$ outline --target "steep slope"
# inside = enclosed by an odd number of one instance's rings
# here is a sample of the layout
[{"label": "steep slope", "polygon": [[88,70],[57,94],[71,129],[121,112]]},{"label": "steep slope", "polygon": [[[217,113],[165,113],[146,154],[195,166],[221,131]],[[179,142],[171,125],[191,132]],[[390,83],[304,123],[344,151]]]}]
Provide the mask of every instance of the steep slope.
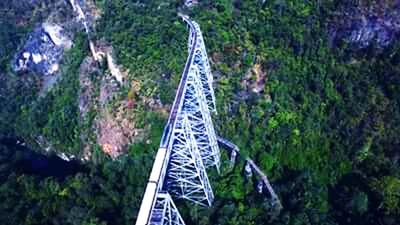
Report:
[{"label": "steep slope", "polygon": [[[218,111],[216,118],[218,134],[232,139],[239,147],[244,156],[250,156],[268,175],[282,201],[283,209],[279,217],[272,217],[270,202],[255,190],[257,180],[244,178],[242,161],[230,170],[228,156],[224,154],[221,174],[210,174],[216,199],[213,207],[208,209],[178,202],[187,224],[308,224],[343,225],[374,224],[399,225],[400,201],[399,152],[400,112],[399,37],[394,29],[389,43],[377,47],[374,38],[366,40],[369,23],[379,28],[385,20],[396,21],[394,1],[382,1],[389,17],[381,17],[372,1],[362,1],[351,7],[342,1],[249,1],[203,0],[185,9],[180,1],[128,1],[116,0],[112,1],[97,1],[97,7],[103,12],[96,27],[95,41],[105,41],[114,48],[115,62],[127,71],[126,77],[103,111],[129,118],[134,115],[135,128],[148,130],[134,143],[123,145],[128,154],[112,161],[103,154],[101,146],[93,145],[98,137],[83,135],[93,148],[92,163],[88,163],[89,171],[69,176],[63,181],[18,173],[6,166],[0,168],[6,181],[0,185],[0,198],[6,200],[0,206],[0,220],[16,224],[131,224],[135,221],[143,190],[167,115],[187,54],[187,30],[177,18],[177,10],[184,10],[201,25],[214,73]],[[89,117],[83,130],[92,129],[100,113],[89,108],[80,112],[78,98],[96,99],[101,90],[95,85],[85,93],[78,78],[82,60],[91,54],[86,35],[78,34],[74,41],[75,45],[66,56],[64,65],[66,74],[76,74],[63,82],[68,89],[57,89],[33,109],[29,103],[35,100],[39,88],[34,85],[37,81],[35,76],[23,76],[23,83],[3,75],[11,73],[4,69],[0,78],[1,121],[2,134],[17,134],[27,137],[36,131],[29,124],[44,130],[62,152],[75,153],[84,149],[78,144],[82,137],[76,124],[81,112]],[[1,36],[8,56],[1,59],[3,69],[12,59],[12,49],[17,48],[28,31],[20,27],[14,32],[6,32],[7,36]],[[360,26],[351,26],[353,16],[348,16],[347,9],[359,12]],[[80,80],[100,84],[102,79],[94,73],[93,80],[87,76]],[[364,15],[376,15],[380,23],[362,19]],[[371,4],[370,14],[365,12],[366,5]],[[348,43],[363,39],[361,45]],[[349,39],[352,33],[363,38]],[[99,66],[99,74],[105,75],[103,67]],[[2,22],[3,27],[16,27]]]}]

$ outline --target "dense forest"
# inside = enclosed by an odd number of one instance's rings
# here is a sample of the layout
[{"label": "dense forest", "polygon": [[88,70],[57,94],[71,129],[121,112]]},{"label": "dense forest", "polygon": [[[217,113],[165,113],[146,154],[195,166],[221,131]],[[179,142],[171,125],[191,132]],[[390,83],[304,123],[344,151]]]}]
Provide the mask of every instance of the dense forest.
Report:
[{"label": "dense forest", "polygon": [[[159,99],[166,108],[172,103],[187,56],[187,26],[176,16],[179,11],[187,14],[200,24],[214,75],[218,114],[212,116],[218,135],[229,138],[238,145],[243,155],[251,157],[268,176],[283,205],[279,215],[273,208],[269,199],[255,190],[256,180],[243,176],[243,161],[238,161],[233,170],[229,168],[228,155],[221,149],[223,161],[220,175],[210,169],[209,174],[216,201],[210,209],[177,200],[178,207],[187,224],[225,224],[240,225],[263,224],[286,225],[399,225],[400,221],[400,51],[399,33],[386,45],[382,47],[376,37],[367,45],[358,45],[334,34],[331,30],[344,24],[346,10],[350,8],[377,8],[389,10],[400,6],[396,1],[288,0],[263,1],[249,0],[199,0],[197,4],[187,9],[180,0],[96,0],[95,4],[103,14],[96,23],[94,39],[106,41],[113,46],[118,63],[129,71],[127,79],[107,107],[113,109],[120,100],[135,98],[135,106],[127,112],[133,115],[136,126],[147,130],[144,138],[127,145],[127,153],[114,160],[104,154],[98,144],[93,144],[92,159],[88,162],[82,162],[65,174],[37,172],[37,165],[27,166],[30,155],[46,152],[34,140],[38,134],[46,138],[59,151],[73,154],[79,152],[83,145],[81,135],[89,129],[97,112],[94,108],[83,122],[79,115],[78,97],[79,89],[79,68],[85,57],[90,54],[87,37],[82,31],[75,35],[73,47],[66,52],[61,65],[62,78],[46,96],[39,96],[37,87],[39,76],[33,72],[21,74],[12,71],[10,63],[16,50],[21,47],[32,28],[47,15],[51,0],[34,9],[33,16],[15,17],[23,6],[11,0],[9,7],[6,2],[0,4],[6,10],[0,11],[0,219],[7,224],[134,224],[142,196],[168,114],[148,106],[145,99]],[[24,140],[35,153],[24,153],[27,149],[10,145],[8,139]],[[141,89],[132,94],[132,82],[140,82]],[[96,77],[108,73],[104,65],[99,65],[100,69]],[[26,19],[24,25],[15,23],[22,18]],[[336,33],[342,32],[338,27]]]}]

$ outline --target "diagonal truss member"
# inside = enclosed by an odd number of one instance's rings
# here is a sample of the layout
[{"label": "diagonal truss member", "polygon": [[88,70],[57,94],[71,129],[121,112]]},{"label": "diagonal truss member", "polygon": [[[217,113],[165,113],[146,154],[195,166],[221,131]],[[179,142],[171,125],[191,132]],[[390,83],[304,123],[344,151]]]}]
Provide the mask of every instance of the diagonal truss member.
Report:
[{"label": "diagonal truss member", "polygon": [[[198,67],[199,77],[201,82],[201,86],[203,90],[205,96],[206,102],[208,106],[210,111],[216,113],[216,107],[215,96],[213,86],[213,76],[211,72],[211,69],[207,54],[207,53],[203,37],[200,27],[195,21],[191,21],[193,26],[195,30],[195,34],[197,37],[196,43],[193,47],[195,48],[194,53],[193,65],[195,65]],[[191,34],[189,39],[191,38],[192,34]]]},{"label": "diagonal truss member", "polygon": [[211,206],[214,197],[203,162],[201,158],[199,149],[196,142],[194,135],[189,123],[188,115],[184,113],[182,121],[177,121],[176,127],[173,132],[170,145],[171,147],[171,152],[167,176],[167,187],[170,193],[176,197],[188,200],[204,206]]},{"label": "diagonal truss member", "polygon": [[191,20],[186,16],[180,15],[190,28],[189,43],[189,55],[165,129],[162,137],[161,142],[143,198],[136,225],[184,224],[172,200],[170,195],[206,206],[211,206],[214,197],[206,171],[207,167],[215,166],[219,170],[220,162],[220,154],[216,136],[211,118],[211,112],[215,112],[215,99],[212,84],[212,76],[202,35],[198,24]]},{"label": "diagonal truss member", "polygon": [[157,193],[157,197],[155,205],[152,211],[151,216],[150,225],[185,225],[185,224],[176,207],[171,197],[166,191]]},{"label": "diagonal truss member", "polygon": [[198,68],[196,65],[192,65],[189,70],[184,91],[184,96],[181,108],[177,115],[177,120],[178,122],[183,120],[183,114],[187,115],[189,124],[200,152],[201,157],[206,168],[214,166],[219,170],[220,162],[220,153],[215,132],[212,121],[210,112],[207,103],[206,98],[201,85],[201,81],[199,77],[200,73]]}]

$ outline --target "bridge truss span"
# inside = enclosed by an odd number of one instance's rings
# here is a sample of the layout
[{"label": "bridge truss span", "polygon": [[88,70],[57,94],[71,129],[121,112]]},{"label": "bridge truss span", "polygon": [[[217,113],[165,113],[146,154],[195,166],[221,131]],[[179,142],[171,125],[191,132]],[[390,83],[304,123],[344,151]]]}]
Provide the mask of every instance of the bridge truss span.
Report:
[{"label": "bridge truss span", "polygon": [[[138,216],[135,225],[184,225],[185,223],[172,199],[184,199],[203,206],[211,206],[214,196],[206,170],[207,168],[216,167],[219,172],[220,156],[219,143],[231,152],[230,161],[233,169],[237,156],[240,156],[239,148],[234,144],[226,139],[217,137],[213,126],[211,114],[217,114],[213,84],[213,78],[202,34],[199,25],[184,15],[179,14],[190,30],[188,41],[188,56],[168,119],[160,143],[142,201]],[[282,208],[281,204],[266,176],[251,159],[246,157],[245,175],[250,177],[254,170],[260,181],[257,187],[260,194],[266,190],[272,198],[273,203],[278,211]]]},{"label": "bridge truss span", "polygon": [[207,175],[206,168],[215,166],[219,171],[220,161],[220,153],[216,136],[211,117],[211,113],[216,113],[215,98],[212,84],[213,80],[204,42],[199,25],[184,15],[179,15],[187,24],[190,30],[188,45],[189,55],[180,81],[167,123],[165,127],[161,141],[146,188],[136,223],[138,225],[185,224],[174,203],[172,198],[183,199],[205,206],[210,206],[215,198]]}]

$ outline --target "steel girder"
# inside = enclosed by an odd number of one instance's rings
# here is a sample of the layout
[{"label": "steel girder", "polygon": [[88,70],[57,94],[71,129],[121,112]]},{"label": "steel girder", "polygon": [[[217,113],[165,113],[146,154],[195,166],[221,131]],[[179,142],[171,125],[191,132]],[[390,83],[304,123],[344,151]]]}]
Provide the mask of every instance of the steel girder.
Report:
[{"label": "steel girder", "polygon": [[207,101],[208,106],[210,111],[216,113],[216,107],[215,96],[213,86],[213,76],[211,72],[211,68],[209,62],[206,49],[204,42],[203,36],[199,26],[196,22],[192,21],[192,23],[196,31],[197,39],[196,45],[194,47],[196,48],[194,57],[193,64],[197,66],[199,71],[199,76],[201,83],[202,88]]},{"label": "steel girder", "polygon": [[193,32],[191,28],[190,30],[190,26],[188,26],[190,31],[188,39],[188,51],[189,55],[193,46],[194,36],[196,35],[194,31]]},{"label": "steel girder", "polygon": [[[197,45],[195,50],[201,52],[196,54],[190,65],[183,91],[183,98],[179,104],[179,108],[176,117],[176,121],[171,132],[171,137],[169,145],[170,151],[170,160],[167,175],[167,187],[171,194],[180,198],[187,199],[198,204],[211,206],[214,196],[205,169],[207,167],[215,166],[219,171],[220,161],[220,154],[216,136],[211,117],[210,108],[207,99],[203,83],[205,77],[207,76],[202,58],[203,53]],[[208,86],[211,91],[213,86]]]},{"label": "steel girder", "polygon": [[185,225],[185,224],[171,197],[167,192],[159,192],[158,194],[157,192],[157,197],[155,205],[151,213],[151,216],[150,225]]},{"label": "steel girder", "polygon": [[212,122],[210,111],[206,103],[206,98],[204,94],[199,76],[198,68],[196,65],[192,65],[189,70],[185,88],[183,102],[181,111],[178,113],[178,119],[182,120],[183,116],[179,114],[186,113],[199,150],[205,166],[207,167],[215,166],[219,171],[220,161],[220,153],[214,128]]},{"label": "steel girder", "polygon": [[176,126],[173,130],[170,144],[171,150],[166,182],[168,191],[173,195],[179,198],[185,199],[204,206],[211,206],[214,197],[200,153],[199,149],[189,122],[188,115],[184,113],[181,113],[182,118],[176,122]]},{"label": "steel girder", "polygon": [[137,225],[143,225],[147,224],[158,225],[166,224],[173,225],[185,225],[169,194],[181,199],[185,199],[204,206],[211,206],[214,196],[206,171],[206,167],[216,166],[219,171],[220,161],[220,154],[216,136],[211,118],[211,112],[216,112],[214,91],[212,85],[213,79],[202,35],[198,24],[193,21],[189,20],[187,16],[181,15],[183,19],[187,22],[190,29],[188,44],[189,56],[171,113],[169,121],[164,131],[162,139],[150,177],[138,216]]}]

